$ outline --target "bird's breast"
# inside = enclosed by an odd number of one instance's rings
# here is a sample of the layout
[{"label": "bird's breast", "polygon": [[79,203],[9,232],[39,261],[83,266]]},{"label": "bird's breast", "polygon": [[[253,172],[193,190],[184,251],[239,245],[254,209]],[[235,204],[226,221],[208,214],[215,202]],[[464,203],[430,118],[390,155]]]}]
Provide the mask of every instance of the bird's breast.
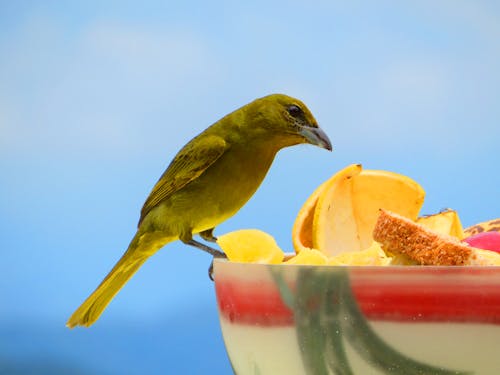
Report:
[{"label": "bird's breast", "polygon": [[186,194],[191,200],[189,210],[191,212],[193,232],[197,232],[212,228],[231,217],[250,199],[262,182],[273,161],[275,154],[265,150],[253,150],[249,149],[235,150],[230,149],[200,176],[186,187]]}]

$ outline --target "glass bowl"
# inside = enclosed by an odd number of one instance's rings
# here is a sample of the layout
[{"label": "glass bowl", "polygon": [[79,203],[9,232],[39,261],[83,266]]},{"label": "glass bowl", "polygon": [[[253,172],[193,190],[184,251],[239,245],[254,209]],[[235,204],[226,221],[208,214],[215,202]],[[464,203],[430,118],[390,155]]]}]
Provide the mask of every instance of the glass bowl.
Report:
[{"label": "glass bowl", "polygon": [[214,263],[215,288],[221,327],[226,349],[234,371],[237,375],[254,374],[266,375],[295,374],[354,374],[358,375],[383,374],[423,375],[440,374],[500,374],[500,267],[424,267],[416,266],[362,267],[279,265],[235,263],[217,259]]}]

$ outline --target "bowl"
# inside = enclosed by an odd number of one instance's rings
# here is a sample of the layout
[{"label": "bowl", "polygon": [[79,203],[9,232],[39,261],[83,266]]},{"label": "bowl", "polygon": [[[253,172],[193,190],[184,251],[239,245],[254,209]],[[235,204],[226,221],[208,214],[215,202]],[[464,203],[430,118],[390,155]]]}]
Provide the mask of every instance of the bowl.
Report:
[{"label": "bowl", "polygon": [[222,333],[230,362],[236,374],[286,375],[299,374],[402,374],[406,375],[417,374],[500,374],[500,267],[440,267],[424,266],[357,267],[255,264],[230,262],[218,259],[214,263],[215,288]]}]

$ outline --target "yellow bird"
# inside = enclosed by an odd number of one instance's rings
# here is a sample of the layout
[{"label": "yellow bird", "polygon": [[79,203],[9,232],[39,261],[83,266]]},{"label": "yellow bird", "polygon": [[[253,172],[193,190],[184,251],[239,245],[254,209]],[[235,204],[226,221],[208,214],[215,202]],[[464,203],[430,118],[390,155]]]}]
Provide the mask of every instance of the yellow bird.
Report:
[{"label": "yellow bird", "polygon": [[72,328],[78,325],[89,326],[95,322],[115,295],[146,260],[167,243],[180,239],[183,243],[195,246],[216,256],[223,256],[223,253],[193,239],[193,235],[198,234],[205,240],[214,242],[213,230],[216,226],[231,217],[249,200],[263,180],[277,152],[282,148],[306,142],[331,151],[331,143],[327,136],[320,128],[308,108],[300,100],[281,94],[274,94],[256,100],[223,117],[189,142],[179,151],[154,187],[142,208],[137,231],[125,253],[97,288],[72,315],[67,322],[67,326]]}]

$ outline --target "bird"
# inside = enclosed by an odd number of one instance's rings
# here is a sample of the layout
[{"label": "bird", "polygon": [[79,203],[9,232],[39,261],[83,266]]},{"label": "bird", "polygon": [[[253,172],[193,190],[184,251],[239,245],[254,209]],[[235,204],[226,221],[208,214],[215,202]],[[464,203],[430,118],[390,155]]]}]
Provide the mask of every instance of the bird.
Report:
[{"label": "bird", "polygon": [[258,188],[266,175],[278,151],[286,147],[306,143],[331,151],[332,145],[327,135],[319,126],[311,112],[301,100],[282,94],[272,94],[257,99],[226,115],[188,142],[175,156],[152,189],[141,210],[137,230],[126,251],[96,289],[76,310],[67,321],[67,327],[90,326],[95,323],[116,294],[144,263],[149,258],[166,244],[177,240],[205,251],[216,257],[225,256],[222,252],[194,239],[193,236],[198,235],[207,242],[215,242],[214,230],[216,226],[233,216],[248,201]]}]

